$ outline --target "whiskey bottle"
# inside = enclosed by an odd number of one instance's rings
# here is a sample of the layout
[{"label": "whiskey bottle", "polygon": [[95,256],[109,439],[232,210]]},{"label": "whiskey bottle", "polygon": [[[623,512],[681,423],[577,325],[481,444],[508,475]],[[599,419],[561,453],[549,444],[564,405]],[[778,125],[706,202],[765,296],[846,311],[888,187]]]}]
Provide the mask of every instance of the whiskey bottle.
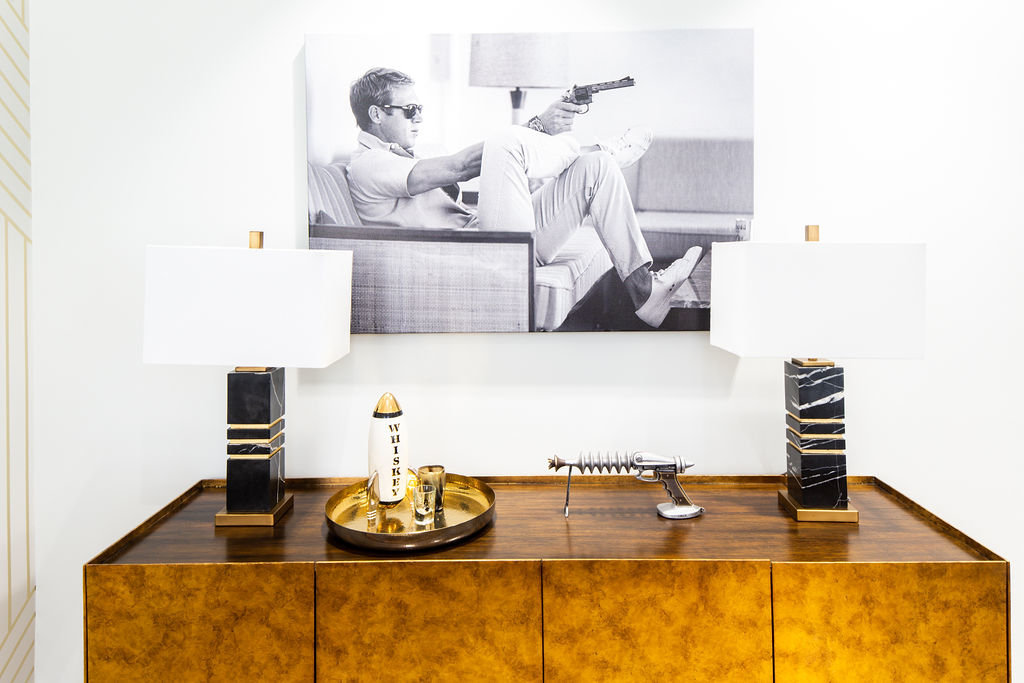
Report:
[{"label": "whiskey bottle", "polygon": [[406,493],[407,472],[406,463],[407,442],[402,429],[402,411],[395,397],[390,393],[384,393],[375,406],[371,419],[368,440],[368,455],[369,475],[371,479],[376,472],[380,506],[386,507],[393,506],[402,501]]}]

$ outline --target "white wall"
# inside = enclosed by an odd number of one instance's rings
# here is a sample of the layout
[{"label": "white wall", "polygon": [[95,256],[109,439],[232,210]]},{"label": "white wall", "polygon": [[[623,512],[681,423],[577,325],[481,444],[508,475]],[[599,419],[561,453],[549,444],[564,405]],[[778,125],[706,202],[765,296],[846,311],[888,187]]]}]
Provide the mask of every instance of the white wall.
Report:
[{"label": "white wall", "polygon": [[[849,462],[853,474],[876,474],[1019,566],[1024,557],[1017,492],[1022,471],[1010,427],[1020,407],[1021,285],[1018,265],[1024,230],[1020,201],[1024,178],[1024,48],[1018,38],[1024,12],[1014,3],[847,2],[606,2],[516,0],[481,16],[478,2],[392,3],[386,19],[373,17],[371,4],[259,0],[165,2],[37,0],[32,12],[32,103],[35,312],[35,489],[38,568],[37,675],[43,681],[76,680],[81,672],[81,565],[198,479],[223,473],[225,369],[141,365],[142,248],[148,243],[243,245],[248,228],[264,227],[269,247],[302,246],[305,228],[304,33],[343,33],[389,20],[400,31],[590,30],[752,26],[755,30],[756,239],[800,239],[803,223],[821,223],[826,240],[927,241],[929,249],[929,347],[924,361],[847,362]],[[325,371],[289,371],[289,469],[293,476],[353,475],[363,472],[367,417],[381,391],[393,390],[416,425],[418,451],[465,474],[543,473],[546,456],[592,449],[639,448],[687,455],[702,473],[778,473],[783,470],[781,360],[742,360],[709,347],[706,333],[358,337],[349,356]]]}]

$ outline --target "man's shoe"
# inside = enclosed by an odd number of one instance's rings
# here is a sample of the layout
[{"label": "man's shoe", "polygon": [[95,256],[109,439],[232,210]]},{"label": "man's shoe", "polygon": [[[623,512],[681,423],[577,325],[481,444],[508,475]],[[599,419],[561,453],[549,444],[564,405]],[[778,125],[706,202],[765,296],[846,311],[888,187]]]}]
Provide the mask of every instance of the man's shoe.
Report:
[{"label": "man's shoe", "polygon": [[652,275],[651,294],[645,303],[636,311],[636,315],[644,322],[653,328],[657,328],[662,324],[670,309],[670,301],[674,292],[691,274],[700,259],[702,249],[699,245],[690,248],[682,258],[676,260],[667,268]]},{"label": "man's shoe", "polygon": [[645,127],[635,127],[627,129],[619,138],[597,142],[597,146],[611,155],[620,168],[626,168],[637,162],[645,153],[653,140],[653,131]]}]

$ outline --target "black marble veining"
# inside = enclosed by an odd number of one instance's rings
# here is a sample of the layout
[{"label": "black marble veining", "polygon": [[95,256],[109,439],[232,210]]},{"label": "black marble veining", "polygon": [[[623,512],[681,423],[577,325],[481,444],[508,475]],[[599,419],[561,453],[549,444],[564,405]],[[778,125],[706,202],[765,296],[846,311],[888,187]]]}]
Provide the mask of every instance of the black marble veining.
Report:
[{"label": "black marble veining", "polygon": [[848,502],[846,454],[816,454],[802,453],[791,444],[787,442],[787,487],[790,495],[801,507],[821,509],[847,509]]},{"label": "black marble veining", "polygon": [[791,428],[799,434],[804,435],[841,435],[845,433],[845,422],[833,422],[827,423],[802,421],[787,412],[786,417],[787,426]]},{"label": "black marble veining", "polygon": [[284,445],[284,433],[282,432],[275,438],[265,443],[246,442],[244,443],[229,443],[227,446],[227,455],[233,455],[247,454],[252,455],[268,455]]},{"label": "black marble veining", "polygon": [[841,438],[814,436],[809,437],[800,435],[790,429],[786,429],[786,434],[788,441],[802,451],[845,450],[845,439]]},{"label": "black marble veining", "polygon": [[789,361],[785,361],[785,393],[787,410],[801,420],[810,419],[844,419],[844,382],[843,369],[839,367],[804,367],[798,366]]}]

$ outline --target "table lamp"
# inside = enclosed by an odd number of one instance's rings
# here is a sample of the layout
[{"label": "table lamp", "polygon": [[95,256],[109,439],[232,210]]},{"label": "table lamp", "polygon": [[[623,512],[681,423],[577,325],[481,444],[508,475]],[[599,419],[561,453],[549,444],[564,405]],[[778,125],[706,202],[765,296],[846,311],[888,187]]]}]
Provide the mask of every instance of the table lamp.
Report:
[{"label": "table lamp", "polygon": [[807,241],[800,243],[770,243],[754,242],[714,243],[712,250],[711,315],[711,344],[742,357],[793,357],[785,363],[787,488],[779,492],[779,501],[797,521],[858,522],[860,516],[849,500],[846,476],[844,370],[825,358],[911,358],[923,356],[925,305],[925,249],[923,244],[846,244],[817,242],[817,226],[807,226]]},{"label": "table lamp", "polygon": [[273,526],[292,506],[292,494],[285,492],[285,367],[324,368],[349,352],[352,251],[262,249],[262,232],[250,233],[250,248],[147,246],[145,274],[144,363],[237,365],[227,376],[227,428],[226,507],[215,517],[216,526]]},{"label": "table lamp", "polygon": [[512,108],[512,123],[518,125],[522,123],[522,113],[525,100],[525,88],[567,89],[569,85],[568,62],[568,43],[565,35],[552,33],[507,33],[503,34],[475,34],[471,36],[469,85],[474,86],[510,88],[510,96]]}]

